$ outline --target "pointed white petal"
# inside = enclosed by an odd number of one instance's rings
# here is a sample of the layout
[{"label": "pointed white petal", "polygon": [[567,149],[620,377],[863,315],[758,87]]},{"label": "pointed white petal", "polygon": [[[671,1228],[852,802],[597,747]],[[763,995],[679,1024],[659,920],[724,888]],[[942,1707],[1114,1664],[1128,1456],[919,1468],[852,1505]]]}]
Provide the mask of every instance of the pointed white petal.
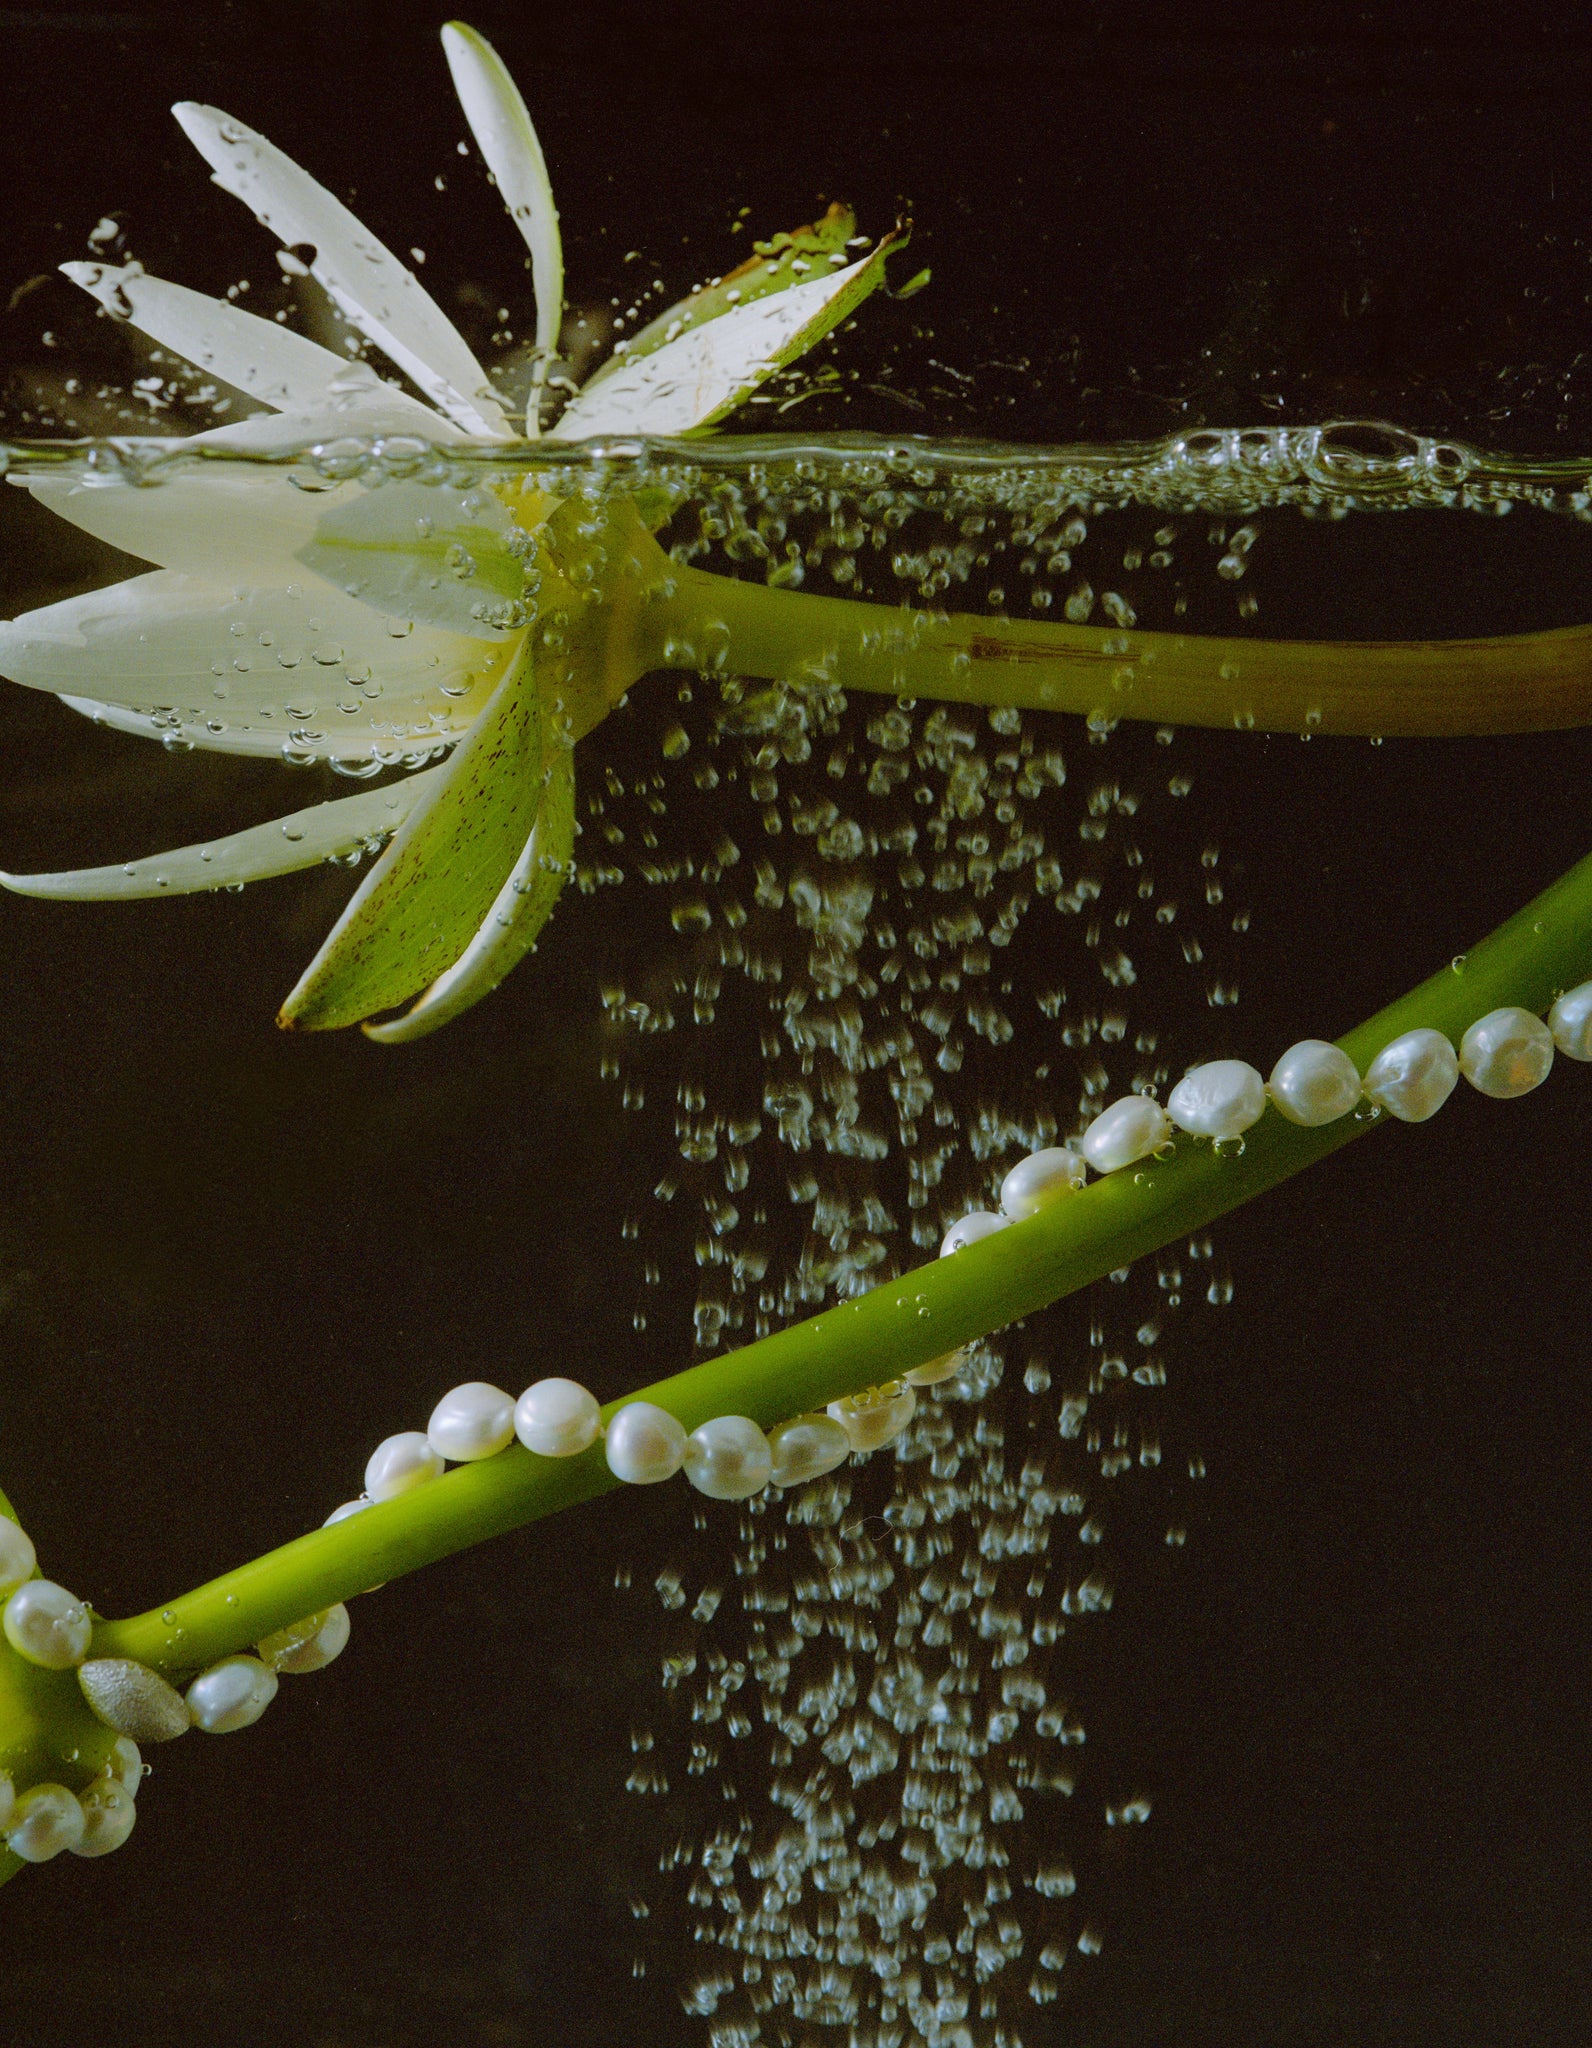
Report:
[{"label": "pointed white petal", "polygon": [[482,370],[463,338],[410,271],[333,196],[266,139],[216,108],[182,101],[172,111],[224,190],[243,201],[286,247],[313,250],[307,266],[347,316],[410,376],[420,390],[468,432],[493,439],[510,438],[511,430]]},{"label": "pointed white petal", "polygon": [[[175,731],[165,722],[169,714],[132,710],[127,707],[63,692],[58,699],[62,704],[97,725],[135,737],[160,741],[182,752],[196,743],[183,737],[180,723]],[[262,728],[244,731],[233,729],[206,737],[204,750],[261,758],[283,759],[288,752],[279,737]]]},{"label": "pointed white petal", "polygon": [[513,643],[485,642],[388,619],[307,574],[292,584],[240,589],[200,577],[161,570],[0,623],[0,672],[18,682],[106,707],[119,707],[134,720],[129,729],[152,731],[172,744],[236,751],[284,752],[293,758],[395,758],[455,739],[473,722],[513,652]]},{"label": "pointed white petal", "polygon": [[849,314],[882,279],[884,258],[897,242],[892,237],[859,263],[726,311],[580,392],[551,431],[559,441],[629,432],[665,436],[693,432],[730,411],[779,368],[798,357]]},{"label": "pointed white petal", "polygon": [[501,58],[482,36],[462,22],[449,22],[440,33],[456,91],[471,131],[530,252],[536,305],[536,346],[544,362],[556,347],[562,319],[563,265],[558,216],[542,149],[522,97]]},{"label": "pointed white petal", "polygon": [[364,495],[357,482],[320,489],[300,489],[285,468],[255,463],[208,463],[200,459],[218,452],[277,456],[339,439],[373,440],[398,435],[435,443],[456,443],[463,431],[407,396],[380,384],[364,365],[345,365],[348,390],[331,392],[315,409],[264,414],[172,443],[149,482],[135,486],[116,474],[30,476],[19,480],[37,500],[84,530],[133,556],[170,569],[260,581],[298,575],[297,556],[329,508]]},{"label": "pointed white petal", "polygon": [[285,327],[197,291],[147,275],[137,263],[121,267],[94,262],[70,262],[60,266],[62,273],[91,294],[117,320],[128,322],[158,344],[275,409],[312,407],[325,399],[328,385],[348,370],[347,361]]},{"label": "pointed white petal", "polygon": [[573,841],[574,805],[573,753],[560,747],[549,766],[535,823],[522,853],[488,915],[460,958],[432,984],[404,1016],[382,1024],[365,1024],[362,1028],[371,1039],[387,1044],[408,1042],[429,1034],[470,1007],[496,988],[532,945],[550,915],[569,871]]},{"label": "pointed white petal", "polygon": [[188,893],[238,885],[299,870],[352,852],[394,832],[435,783],[442,770],[428,769],[401,782],[322,803],[229,836],[128,863],[47,874],[15,875],[0,873],[0,885],[21,895],[62,900],[127,900]]}]

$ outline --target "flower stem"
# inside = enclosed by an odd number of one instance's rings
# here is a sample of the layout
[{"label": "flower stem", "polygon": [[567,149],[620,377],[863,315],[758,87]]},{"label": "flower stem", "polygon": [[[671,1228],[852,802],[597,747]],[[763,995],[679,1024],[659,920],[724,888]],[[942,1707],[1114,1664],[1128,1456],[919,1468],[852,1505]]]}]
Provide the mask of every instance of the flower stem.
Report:
[{"label": "flower stem", "polygon": [[[1387,1119],[1364,1103],[1359,1111],[1322,1128],[1300,1129],[1270,1109],[1241,1144],[1219,1154],[1208,1144],[1181,1136],[1167,1158],[1103,1178],[1024,1222],[792,1327],[631,1394],[664,1405],[690,1430],[716,1414],[744,1413],[765,1426],[892,1377],[1025,1316],[1211,1221]],[[573,1459],[541,1459],[515,1446],[294,1541],[144,1615],[97,1625],[92,1654],[134,1657],[174,1676],[246,1647],[274,1629],[456,1551],[614,1487],[599,1445]],[[1418,1025],[1436,1028],[1457,1042],[1472,1020],[1505,1002],[1542,1014],[1560,991],[1592,976],[1592,857],[1588,857],[1479,945],[1339,1041],[1362,1072],[1383,1044]]]},{"label": "flower stem", "polygon": [[1592,626],[1465,640],[1333,642],[1267,640],[1111,629],[911,609],[779,589],[688,568],[675,568],[670,622],[687,666],[701,663],[689,650],[710,645],[728,673],[789,680],[825,676],[841,687],[986,705],[1076,712],[1108,725],[1123,717],[1216,727],[1368,736],[1481,734],[1559,729],[1592,723]]}]

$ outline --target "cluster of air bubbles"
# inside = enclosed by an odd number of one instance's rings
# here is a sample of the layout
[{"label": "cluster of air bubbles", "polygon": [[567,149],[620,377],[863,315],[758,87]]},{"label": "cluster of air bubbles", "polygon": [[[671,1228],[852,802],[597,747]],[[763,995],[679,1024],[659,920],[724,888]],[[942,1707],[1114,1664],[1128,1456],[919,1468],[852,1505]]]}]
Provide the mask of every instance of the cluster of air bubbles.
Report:
[{"label": "cluster of air bubbles", "polygon": [[[634,1279],[634,1330],[670,1355],[683,1324],[705,1354],[767,1333],[917,1265],[967,1211],[994,1206],[1013,1163],[1082,1131],[1123,1092],[1163,1098],[1182,1068],[1168,1027],[1142,1005],[1147,983],[1194,1055],[1226,1030],[1246,913],[1242,876],[1202,830],[1171,731],[1097,732],[1018,712],[847,697],[822,678],[769,689],[714,674],[652,682],[596,738],[601,766],[586,779],[577,886],[612,897],[634,940],[604,986],[600,1069],[639,1134],[617,1251]],[[1201,1237],[1030,1323],[1011,1370],[980,1347],[946,1385],[920,1389],[916,1414],[893,1444],[786,1499],[763,1495],[707,1522],[680,1563],[633,1573],[663,1604],[662,1699],[640,1718],[626,1782],[654,1810],[665,1873],[646,1884],[647,1969],[678,1980],[688,1948],[699,1956],[682,1995],[722,2048],[847,2037],[860,2043],[1010,2044],[1104,1939],[1086,1895],[1104,1832],[1146,1817],[1142,1787],[1082,1767],[1089,1632],[1106,1624],[1119,1556],[1183,1545],[1182,1473],[1204,1469],[1162,1418],[1179,1310],[1193,1298],[1225,1306],[1233,1284]]]}]

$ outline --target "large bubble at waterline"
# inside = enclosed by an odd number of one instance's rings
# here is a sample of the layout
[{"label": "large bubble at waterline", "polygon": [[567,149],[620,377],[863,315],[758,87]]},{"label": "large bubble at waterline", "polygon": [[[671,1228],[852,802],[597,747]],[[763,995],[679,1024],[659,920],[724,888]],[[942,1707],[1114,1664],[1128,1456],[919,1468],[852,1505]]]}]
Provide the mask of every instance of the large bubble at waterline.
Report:
[{"label": "large bubble at waterline", "polygon": [[[590,743],[579,883],[636,919],[624,970],[606,981],[602,1071],[635,1119],[613,1250],[641,1342],[708,1352],[748,1340],[929,1258],[957,1214],[995,1204],[1000,1177],[1022,1152],[1072,1134],[1115,1093],[1166,1088],[1191,1059],[1234,1049],[1246,900],[1169,730],[1087,734],[1082,723],[705,678],[652,678]],[[1109,1625],[1118,1571],[1146,1545],[1180,1547],[1196,1454],[1167,1412],[1181,1312],[1232,1295],[1208,1238],[1171,1248],[975,1352],[893,1448],[795,1494],[697,1510],[692,1543],[628,1566],[630,1626],[655,1629],[660,1690],[635,1702],[632,1752],[615,1765],[641,1813],[636,1965],[680,1997],[718,2048],[800,2042],[1015,2044],[1106,1937],[1089,1892],[1102,1843],[1150,1817],[1130,1759],[1088,1750],[1091,1634]]]}]

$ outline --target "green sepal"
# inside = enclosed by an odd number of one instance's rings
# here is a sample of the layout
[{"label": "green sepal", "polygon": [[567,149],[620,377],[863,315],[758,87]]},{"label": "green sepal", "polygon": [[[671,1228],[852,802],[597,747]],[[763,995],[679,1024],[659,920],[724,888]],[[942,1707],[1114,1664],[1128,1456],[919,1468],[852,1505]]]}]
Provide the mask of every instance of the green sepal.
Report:
[{"label": "green sepal", "polygon": [[856,216],[850,207],[835,201],[819,221],[755,244],[753,256],[717,281],[686,296],[638,330],[621,352],[611,356],[589,377],[584,388],[589,390],[618,369],[629,365],[695,327],[763,296],[810,280],[831,267],[830,258],[842,255],[856,228]]},{"label": "green sepal", "polygon": [[362,884],[284,1005],[277,1021],[285,1028],[326,1029],[352,1024],[410,999],[457,960],[485,919],[531,832],[541,795],[541,722],[528,638],[434,789],[408,818]]}]

